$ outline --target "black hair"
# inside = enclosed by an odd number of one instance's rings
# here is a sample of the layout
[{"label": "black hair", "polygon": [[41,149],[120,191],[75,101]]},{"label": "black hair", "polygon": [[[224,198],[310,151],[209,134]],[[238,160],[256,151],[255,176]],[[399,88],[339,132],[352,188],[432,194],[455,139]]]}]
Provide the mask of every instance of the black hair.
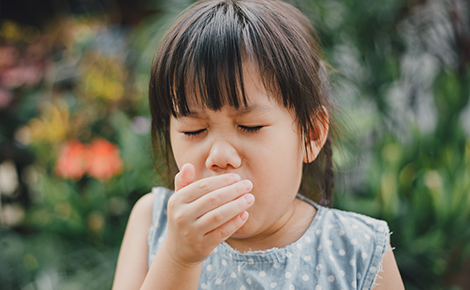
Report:
[{"label": "black hair", "polygon": [[149,88],[149,101],[152,120],[152,141],[156,156],[165,156],[166,162],[170,165],[169,124],[172,116],[189,114],[188,98],[196,98],[203,105],[213,110],[218,110],[227,105],[237,108],[247,105],[243,80],[243,65],[249,62],[255,66],[265,86],[282,105],[295,112],[297,124],[307,143],[312,132],[318,132],[318,126],[325,126],[327,121],[330,129],[324,147],[314,162],[306,164],[304,168],[303,185],[307,184],[315,188],[309,190],[307,196],[324,204],[328,204],[333,197],[334,175],[332,160],[331,133],[335,131],[331,121],[333,109],[328,99],[328,91],[329,83],[324,65],[319,56],[320,50],[315,31],[308,19],[297,9],[285,2],[274,0],[213,0],[197,2],[186,10],[164,37],[157,51],[152,67]]}]

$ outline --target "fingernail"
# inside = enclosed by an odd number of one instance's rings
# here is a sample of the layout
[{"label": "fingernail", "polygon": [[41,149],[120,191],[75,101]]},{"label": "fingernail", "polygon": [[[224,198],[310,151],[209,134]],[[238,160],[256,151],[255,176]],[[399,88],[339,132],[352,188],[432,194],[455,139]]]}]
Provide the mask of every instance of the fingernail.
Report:
[{"label": "fingernail", "polygon": [[240,218],[244,221],[246,221],[248,217],[248,213],[245,211],[240,214]]},{"label": "fingernail", "polygon": [[246,194],[244,197],[246,202],[250,205],[251,204],[254,202],[254,196],[251,194]]},{"label": "fingernail", "polygon": [[240,175],[236,174],[232,174],[232,177],[235,182],[237,182],[241,180],[241,179]]},{"label": "fingernail", "polygon": [[246,180],[242,181],[242,182],[247,191],[250,191],[251,190],[253,186],[252,182],[248,180]]}]

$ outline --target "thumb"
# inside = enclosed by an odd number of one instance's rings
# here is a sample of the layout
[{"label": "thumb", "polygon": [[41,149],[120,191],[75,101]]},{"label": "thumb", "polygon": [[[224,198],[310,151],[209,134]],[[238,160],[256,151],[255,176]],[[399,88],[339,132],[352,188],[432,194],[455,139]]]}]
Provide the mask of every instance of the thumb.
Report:
[{"label": "thumb", "polygon": [[176,174],[175,179],[175,192],[185,187],[193,182],[195,177],[195,169],[193,165],[189,163],[187,163],[182,166],[181,171]]}]

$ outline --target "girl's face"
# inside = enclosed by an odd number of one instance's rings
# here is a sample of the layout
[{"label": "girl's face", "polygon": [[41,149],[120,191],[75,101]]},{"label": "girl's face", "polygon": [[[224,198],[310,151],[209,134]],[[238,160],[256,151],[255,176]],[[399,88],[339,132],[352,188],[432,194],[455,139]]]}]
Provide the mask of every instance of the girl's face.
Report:
[{"label": "girl's face", "polygon": [[231,238],[244,239],[262,237],[278,230],[292,214],[295,207],[295,197],[300,185],[305,147],[293,113],[279,104],[275,98],[270,98],[257,74],[246,72],[244,81],[248,103],[247,107],[242,106],[238,109],[225,105],[220,111],[214,111],[195,103],[189,105],[192,114],[170,119],[170,136],[173,153],[177,164],[180,169],[186,162],[194,165],[196,172],[196,180],[226,173],[238,173],[242,179],[252,180],[253,186],[252,194],[256,197],[254,205],[248,209],[250,215],[247,223],[234,234]]}]

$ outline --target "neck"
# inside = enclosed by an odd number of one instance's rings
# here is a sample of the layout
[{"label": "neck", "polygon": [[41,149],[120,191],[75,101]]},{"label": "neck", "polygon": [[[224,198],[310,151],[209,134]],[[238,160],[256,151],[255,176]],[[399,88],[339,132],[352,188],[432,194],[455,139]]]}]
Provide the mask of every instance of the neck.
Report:
[{"label": "neck", "polygon": [[263,234],[257,235],[251,238],[239,239],[231,237],[226,241],[231,247],[240,252],[256,251],[261,250],[265,250],[273,248],[283,248],[297,241],[303,235],[310,225],[316,213],[316,209],[306,202],[299,199],[295,199],[294,206],[288,211],[272,226]]}]

